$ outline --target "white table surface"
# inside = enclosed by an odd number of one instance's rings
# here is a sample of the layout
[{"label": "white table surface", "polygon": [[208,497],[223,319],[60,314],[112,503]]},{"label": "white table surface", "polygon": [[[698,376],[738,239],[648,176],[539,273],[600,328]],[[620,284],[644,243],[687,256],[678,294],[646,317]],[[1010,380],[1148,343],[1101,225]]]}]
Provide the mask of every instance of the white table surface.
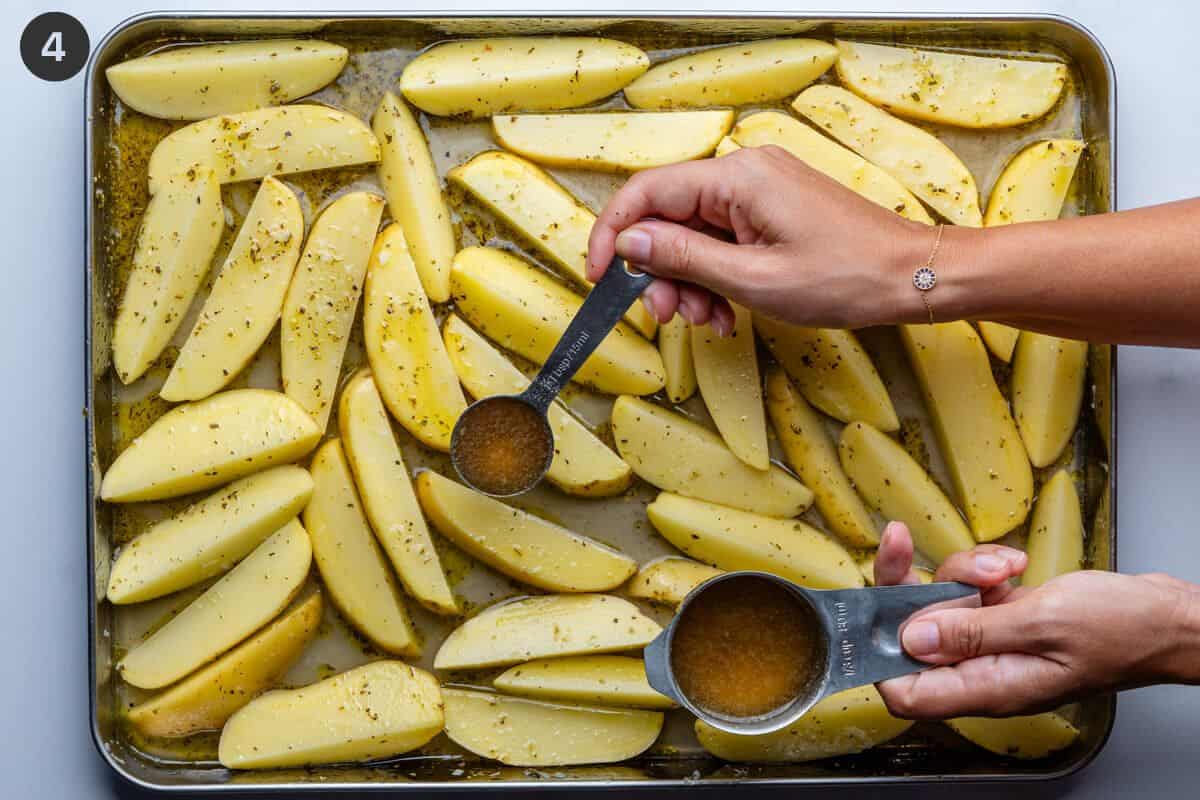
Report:
[{"label": "white table surface", "polygon": [[[111,777],[89,741],[87,717],[83,471],[83,75],[61,84],[46,84],[30,76],[18,58],[17,40],[26,22],[41,11],[62,10],[81,18],[95,43],[123,18],[153,8],[399,9],[405,2],[226,0],[107,0],[42,3],[8,0],[0,6],[0,63],[5,103],[0,148],[5,180],[18,189],[0,193],[0,366],[12,387],[0,393],[0,419],[9,420],[0,449],[0,504],[5,557],[0,558],[0,605],[9,615],[6,653],[0,661],[0,798],[138,797]],[[651,8],[719,11],[723,9],[901,11],[1058,12],[1088,26],[1107,47],[1116,66],[1119,89],[1119,206],[1126,208],[1190,196],[1200,187],[1200,93],[1194,82],[1200,66],[1196,37],[1200,8],[1193,0],[1059,0],[1055,2],[890,2],[883,0],[773,2],[769,0],[674,2],[548,2],[496,3],[444,1],[417,5],[447,11],[485,8],[646,10]],[[1200,476],[1200,353],[1124,347],[1120,353],[1120,565],[1127,572],[1164,571],[1200,582],[1200,538],[1189,515],[1200,506],[1197,484]],[[903,789],[888,791],[891,797],[954,798],[997,797],[1020,792],[1030,797],[1145,798],[1194,796],[1200,773],[1200,689],[1157,687],[1123,694],[1113,737],[1096,762],[1076,777],[1047,785]],[[811,796],[847,796],[847,792],[815,791]]]}]

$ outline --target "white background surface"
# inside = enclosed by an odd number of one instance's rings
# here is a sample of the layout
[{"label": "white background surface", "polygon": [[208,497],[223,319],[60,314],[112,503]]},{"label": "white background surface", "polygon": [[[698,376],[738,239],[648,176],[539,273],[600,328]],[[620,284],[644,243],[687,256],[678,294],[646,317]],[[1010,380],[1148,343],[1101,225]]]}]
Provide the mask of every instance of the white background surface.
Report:
[{"label": "white background surface", "polygon": [[[136,797],[110,778],[88,739],[87,716],[83,455],[83,77],[60,84],[45,84],[29,75],[19,59],[17,41],[26,22],[42,11],[63,10],[81,19],[95,43],[112,27],[135,12],[160,8],[405,9],[406,3],[363,0],[282,3],[265,0],[166,0],[39,3],[7,0],[0,4],[0,161],[7,186],[0,194],[0,372],[6,385],[0,393],[0,475],[3,551],[0,561],[0,604],[6,618],[0,667],[0,798]],[[1058,12],[1084,23],[1105,43],[1116,65],[1119,90],[1119,206],[1126,208],[1194,195],[1200,190],[1200,49],[1196,41],[1200,7],[1194,0],[1061,0],[1057,2],[913,2],[810,0],[702,0],[698,2],[515,2],[493,8],[750,10],[941,11]],[[1195,411],[1200,400],[1200,353],[1124,348],[1120,352],[1120,563],[1124,572],[1163,571],[1200,582],[1200,542],[1192,518],[1200,502],[1200,430]],[[1200,688],[1156,687],[1122,695],[1114,737],[1096,762],[1076,778],[1044,786],[907,789],[887,792],[890,797],[999,797],[1019,793],[1032,797],[1194,797],[1200,774]],[[461,2],[420,3],[446,11],[483,9],[487,1]],[[805,792],[806,796],[845,797],[847,792]]]}]

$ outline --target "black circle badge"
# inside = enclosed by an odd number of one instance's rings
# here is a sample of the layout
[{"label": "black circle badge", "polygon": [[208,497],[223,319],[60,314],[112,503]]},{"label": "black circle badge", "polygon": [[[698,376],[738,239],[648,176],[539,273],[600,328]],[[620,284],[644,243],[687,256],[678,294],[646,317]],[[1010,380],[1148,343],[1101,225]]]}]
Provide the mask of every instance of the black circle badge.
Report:
[{"label": "black circle badge", "polygon": [[37,77],[43,80],[56,82],[66,80],[77,74],[87,61],[90,45],[89,37],[82,24],[71,15],[60,12],[48,12],[35,17],[24,29],[20,42],[21,57],[27,68]]}]

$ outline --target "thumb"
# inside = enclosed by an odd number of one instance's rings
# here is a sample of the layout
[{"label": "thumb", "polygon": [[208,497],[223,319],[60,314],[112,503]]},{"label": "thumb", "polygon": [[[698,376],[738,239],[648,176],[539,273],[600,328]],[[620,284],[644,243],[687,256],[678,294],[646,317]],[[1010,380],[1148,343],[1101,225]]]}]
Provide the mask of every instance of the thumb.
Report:
[{"label": "thumb", "polygon": [[725,296],[739,284],[736,275],[737,265],[748,257],[747,249],[679,224],[658,220],[643,220],[624,230],[615,239],[616,252],[630,262],[659,277],[694,283]]},{"label": "thumb", "polygon": [[947,609],[916,615],[905,624],[901,632],[901,641],[904,648],[911,656],[933,664],[951,664],[980,656],[1016,652],[1029,652],[1033,641],[1028,612],[1016,602],[978,608]]}]

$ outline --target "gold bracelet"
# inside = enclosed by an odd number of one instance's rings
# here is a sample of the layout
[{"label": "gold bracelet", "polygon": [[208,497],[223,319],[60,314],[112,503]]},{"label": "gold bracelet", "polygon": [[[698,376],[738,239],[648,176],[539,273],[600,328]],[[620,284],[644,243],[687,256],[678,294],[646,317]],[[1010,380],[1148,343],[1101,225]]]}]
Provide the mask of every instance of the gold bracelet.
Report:
[{"label": "gold bracelet", "polygon": [[933,268],[933,264],[941,242],[944,225],[937,225],[935,242],[928,258],[924,265],[916,269],[912,279],[914,287],[918,290],[929,317],[929,324],[934,324],[934,313],[927,295],[937,284],[937,275]]}]

